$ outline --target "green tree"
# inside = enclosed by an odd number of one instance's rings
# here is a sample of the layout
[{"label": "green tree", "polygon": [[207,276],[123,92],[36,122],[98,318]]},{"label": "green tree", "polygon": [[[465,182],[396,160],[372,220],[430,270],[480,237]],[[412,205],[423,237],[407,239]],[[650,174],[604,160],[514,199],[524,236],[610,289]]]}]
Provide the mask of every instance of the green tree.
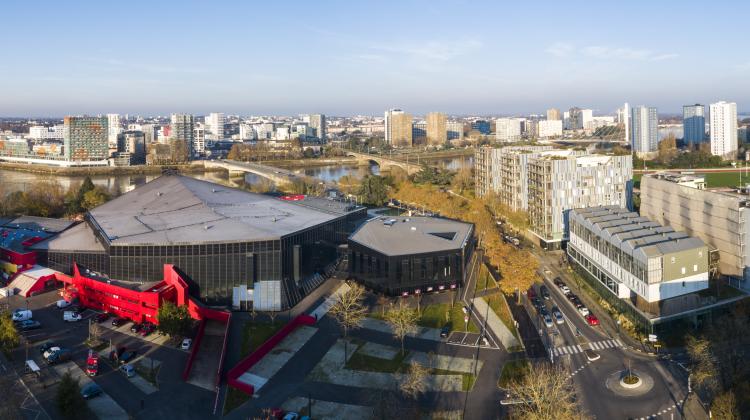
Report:
[{"label": "green tree", "polygon": [[80,207],[85,210],[90,210],[103,204],[109,200],[110,198],[109,194],[102,187],[97,187],[89,191],[84,194],[82,202],[80,203]]},{"label": "green tree", "polygon": [[358,194],[362,198],[365,203],[377,206],[382,206],[388,201],[388,186],[384,177],[373,175],[367,175],[362,180]]},{"label": "green tree", "polygon": [[80,393],[80,389],[78,381],[73,379],[70,372],[64,373],[58,386],[56,398],[57,407],[62,416],[67,419],[71,419],[80,418],[83,411],[86,410],[86,403]]},{"label": "green tree", "polygon": [[19,333],[14,324],[10,313],[4,310],[0,315],[0,349],[7,354],[19,345]]},{"label": "green tree", "polygon": [[161,333],[171,336],[180,336],[186,334],[189,330],[192,324],[192,320],[186,305],[182,305],[178,306],[169,301],[164,301],[160,307],[158,312],[157,317],[159,323],[158,328]]}]

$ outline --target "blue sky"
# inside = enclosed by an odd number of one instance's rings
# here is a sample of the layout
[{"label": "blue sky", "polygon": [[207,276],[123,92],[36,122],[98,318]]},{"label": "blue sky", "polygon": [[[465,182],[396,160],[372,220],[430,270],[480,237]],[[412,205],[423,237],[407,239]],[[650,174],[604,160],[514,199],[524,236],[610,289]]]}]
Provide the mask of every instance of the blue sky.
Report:
[{"label": "blue sky", "polygon": [[661,112],[679,112],[682,104],[723,100],[736,101],[740,110],[750,110],[749,1],[537,1],[533,2],[407,1],[292,1],[224,2],[217,1],[87,2],[40,2],[7,0],[3,1],[0,43],[0,116],[55,116],[84,113],[167,114],[171,112],[263,114],[292,114],[318,111],[332,115],[379,114],[388,107],[401,107],[417,114],[435,110],[456,114],[504,114],[540,112],[549,107],[589,106],[601,113],[611,112],[624,102],[657,106]]}]

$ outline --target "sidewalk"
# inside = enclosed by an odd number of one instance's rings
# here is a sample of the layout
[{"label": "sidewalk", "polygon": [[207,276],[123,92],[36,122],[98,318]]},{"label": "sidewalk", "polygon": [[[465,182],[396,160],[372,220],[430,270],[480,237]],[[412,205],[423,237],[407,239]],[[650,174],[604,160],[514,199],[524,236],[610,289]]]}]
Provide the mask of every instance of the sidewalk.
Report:
[{"label": "sidewalk", "polygon": [[473,298],[473,303],[477,313],[487,316],[487,326],[502,343],[506,350],[520,345],[520,343],[508,328],[506,327],[493,310],[489,309],[488,304],[481,298]]}]

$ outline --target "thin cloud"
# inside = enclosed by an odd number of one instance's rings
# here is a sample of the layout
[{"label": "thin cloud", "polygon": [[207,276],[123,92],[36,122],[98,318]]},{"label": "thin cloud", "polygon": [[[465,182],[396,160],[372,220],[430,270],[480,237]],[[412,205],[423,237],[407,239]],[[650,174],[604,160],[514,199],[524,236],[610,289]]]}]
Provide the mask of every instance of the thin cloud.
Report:
[{"label": "thin cloud", "polygon": [[416,44],[383,44],[371,46],[371,49],[379,51],[408,57],[413,59],[446,62],[463,55],[469,54],[481,48],[482,44],[479,40],[468,38],[454,41],[438,41],[434,40]]},{"label": "thin cloud", "polygon": [[555,43],[546,49],[546,52],[557,57],[570,57],[574,56],[581,57],[611,60],[632,61],[662,61],[677,58],[679,55],[675,53],[660,53],[647,49],[640,49],[625,47],[617,47],[596,45],[586,46],[578,48],[571,44],[565,43]]}]

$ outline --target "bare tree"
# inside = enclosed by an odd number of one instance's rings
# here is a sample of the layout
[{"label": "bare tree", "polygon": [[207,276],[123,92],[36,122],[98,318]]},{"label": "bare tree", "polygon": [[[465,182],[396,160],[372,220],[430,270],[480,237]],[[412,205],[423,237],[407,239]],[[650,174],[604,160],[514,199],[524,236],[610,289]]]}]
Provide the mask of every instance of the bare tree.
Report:
[{"label": "bare tree", "polygon": [[[367,314],[367,310],[363,304],[365,292],[364,287],[358,284],[353,283],[348,290],[337,294],[335,301],[329,310],[329,314],[333,316],[343,330],[344,336],[346,338],[350,329],[354,329],[360,327],[364,318]],[[347,354],[348,353],[345,340],[345,361],[348,359]]]},{"label": "bare tree", "polygon": [[377,301],[377,305],[381,308],[381,316],[385,318],[385,310],[386,306],[390,303],[390,299],[384,294],[380,294],[378,297]]},{"label": "bare tree", "polygon": [[737,400],[733,391],[730,390],[719,394],[713,401],[711,405],[711,413],[714,418],[725,420],[738,420],[741,418],[738,408]]},{"label": "bare tree", "polygon": [[428,369],[415,361],[412,361],[407,374],[404,378],[400,385],[400,389],[403,394],[409,398],[416,399],[419,395],[425,391],[426,385],[425,380],[428,373]]},{"label": "bare tree", "polygon": [[403,306],[391,309],[386,315],[386,320],[393,330],[394,336],[401,341],[402,355],[405,354],[404,341],[405,337],[416,329],[416,323],[419,317],[415,310],[407,306]]},{"label": "bare tree", "polygon": [[508,387],[509,398],[520,402],[514,405],[510,417],[512,419],[536,420],[559,419],[580,419],[589,418],[581,410],[576,401],[573,387],[568,379],[565,371],[561,368],[543,364],[534,369],[530,374],[526,374],[521,380],[511,383]]},{"label": "bare tree", "polygon": [[101,332],[101,328],[98,323],[94,322],[90,322],[89,327],[89,344],[92,346],[96,346],[100,344]]},{"label": "bare tree", "polygon": [[686,349],[690,357],[694,364],[690,374],[691,381],[697,387],[704,387],[710,391],[716,390],[718,383],[718,367],[711,350],[711,343],[707,340],[703,338],[699,339],[689,335],[686,340]]}]

